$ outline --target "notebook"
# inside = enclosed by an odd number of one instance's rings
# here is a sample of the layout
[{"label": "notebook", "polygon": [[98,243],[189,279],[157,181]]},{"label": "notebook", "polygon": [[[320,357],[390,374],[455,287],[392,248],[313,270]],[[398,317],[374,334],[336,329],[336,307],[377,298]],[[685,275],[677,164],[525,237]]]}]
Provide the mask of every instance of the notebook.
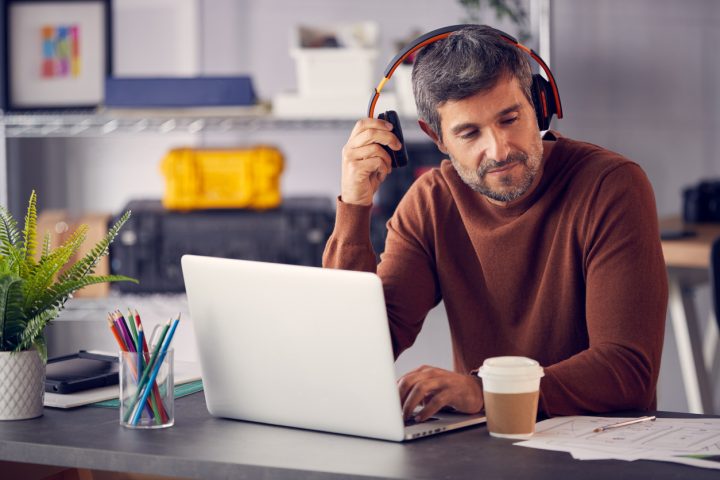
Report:
[{"label": "notebook", "polygon": [[484,422],[484,416],[452,413],[437,414],[432,420],[406,427],[403,421],[382,285],[378,276],[372,273],[185,255],[182,264],[190,314],[194,327],[208,411],[212,416],[396,441],[410,440]]}]

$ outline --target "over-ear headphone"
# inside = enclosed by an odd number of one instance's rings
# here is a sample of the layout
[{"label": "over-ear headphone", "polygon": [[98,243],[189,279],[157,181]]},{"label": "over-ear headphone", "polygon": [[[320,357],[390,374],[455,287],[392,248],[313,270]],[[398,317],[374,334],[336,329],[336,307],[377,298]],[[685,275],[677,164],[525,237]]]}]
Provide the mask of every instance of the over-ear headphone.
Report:
[{"label": "over-ear headphone", "polygon": [[[538,74],[533,74],[532,78],[531,95],[537,118],[538,125],[540,130],[548,130],[552,115],[563,118],[563,112],[557,86],[553,75],[549,68],[539,55],[529,48],[521,44],[513,37],[499,30],[490,27],[486,27],[489,31],[494,32],[501,38],[526,53],[539,64],[549,79],[547,80]],[[375,89],[368,106],[368,117],[374,117],[374,110],[381,91],[396,69],[405,59],[420,49],[439,40],[446,38],[454,32],[472,25],[460,24],[445,27],[431,31],[417,38],[394,57],[385,69],[384,77]],[[393,124],[393,132],[398,138],[402,145],[402,149],[396,152],[383,144],[383,148],[389,153],[393,168],[405,166],[409,162],[398,114],[391,110],[380,114],[378,118],[385,120]]]}]

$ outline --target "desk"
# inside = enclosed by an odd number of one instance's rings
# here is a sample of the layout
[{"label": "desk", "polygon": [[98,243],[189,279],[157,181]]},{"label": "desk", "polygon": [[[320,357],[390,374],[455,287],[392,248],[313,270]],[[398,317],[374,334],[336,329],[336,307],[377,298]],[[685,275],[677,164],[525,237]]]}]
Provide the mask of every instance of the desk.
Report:
[{"label": "desk", "polygon": [[[203,393],[198,393],[176,400],[176,426],[166,430],[136,431],[118,426],[118,410],[84,407],[70,411],[46,409],[43,417],[24,421],[2,422],[0,426],[0,460],[90,469],[197,478],[325,479],[352,478],[437,479],[517,478],[528,479],[581,478],[585,480],[614,478],[693,479],[717,479],[717,471],[661,462],[642,461],[626,462],[613,460],[575,461],[568,453],[545,451],[513,446],[512,441],[490,437],[484,425],[404,444],[212,418],[206,411]],[[661,412],[657,416],[689,417],[692,415]]]},{"label": "desk", "polygon": [[[717,370],[718,361],[718,330],[716,321],[710,321],[705,332],[701,331],[702,325],[697,315],[694,300],[695,289],[701,285],[707,284],[711,245],[714,240],[720,236],[720,224],[693,224],[685,227],[697,232],[697,236],[676,240],[668,240],[661,242],[666,264],[668,268],[669,288],[669,311],[676,340],[689,411],[693,413],[706,413],[713,412],[713,382],[710,373]],[[661,229],[680,229],[684,226],[679,218],[661,219]]]}]

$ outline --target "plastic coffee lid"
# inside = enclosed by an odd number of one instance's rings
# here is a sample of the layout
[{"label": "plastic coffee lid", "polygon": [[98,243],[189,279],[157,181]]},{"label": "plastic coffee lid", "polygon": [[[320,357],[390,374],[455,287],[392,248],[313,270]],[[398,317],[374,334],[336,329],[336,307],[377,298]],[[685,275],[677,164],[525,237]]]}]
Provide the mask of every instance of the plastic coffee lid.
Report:
[{"label": "plastic coffee lid", "polygon": [[515,356],[490,357],[484,361],[483,366],[479,369],[478,374],[481,377],[501,377],[505,378],[510,377],[514,378],[521,377],[539,378],[544,376],[543,369],[536,360],[525,357]]}]

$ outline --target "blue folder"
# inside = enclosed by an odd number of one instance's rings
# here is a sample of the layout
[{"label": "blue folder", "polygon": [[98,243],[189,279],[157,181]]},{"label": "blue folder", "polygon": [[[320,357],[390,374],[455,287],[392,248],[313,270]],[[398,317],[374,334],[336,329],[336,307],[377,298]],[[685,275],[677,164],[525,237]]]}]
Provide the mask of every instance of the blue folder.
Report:
[{"label": "blue folder", "polygon": [[250,76],[228,76],[226,77],[175,77],[157,78],[111,77],[106,78],[105,87],[105,106],[110,107],[187,107],[210,106],[247,106],[256,104],[256,97]]}]

